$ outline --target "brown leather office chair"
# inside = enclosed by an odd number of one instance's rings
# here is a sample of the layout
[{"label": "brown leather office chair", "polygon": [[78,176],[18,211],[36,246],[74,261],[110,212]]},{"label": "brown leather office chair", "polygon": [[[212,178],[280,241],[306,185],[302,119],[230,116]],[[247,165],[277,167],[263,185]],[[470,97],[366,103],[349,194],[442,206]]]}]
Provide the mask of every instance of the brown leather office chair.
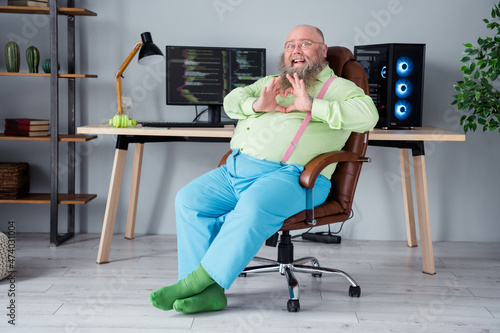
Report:
[{"label": "brown leather office chair", "polygon": [[[290,298],[287,304],[288,311],[295,312],[300,311],[299,296],[299,284],[293,273],[298,272],[309,273],[316,277],[320,277],[324,273],[331,273],[343,276],[350,282],[349,295],[353,297],[359,297],[361,292],[360,286],[346,273],[340,270],[322,267],[314,256],[294,260],[290,231],[346,221],[351,213],[353,199],[362,164],[370,160],[365,157],[368,141],[368,132],[358,133],[353,132],[342,150],[323,154],[310,161],[306,166],[300,177],[300,184],[308,190],[308,207],[312,207],[312,201],[311,190],[317,177],[326,166],[333,163],[339,163],[331,179],[332,184],[331,191],[326,201],[320,206],[303,211],[285,220],[280,230],[281,234],[278,246],[278,260],[273,260],[257,257],[253,260],[267,263],[267,265],[257,266],[251,266],[244,269],[241,276],[245,276],[249,273],[278,272],[287,277]],[[329,47],[327,58],[331,67],[338,76],[348,79],[354,82],[368,94],[368,85],[367,76],[361,65],[356,61],[351,51],[343,47]],[[277,234],[266,242],[267,245],[276,246]],[[228,153],[221,160],[220,165],[225,163]],[[303,265],[310,262],[312,265]]]}]

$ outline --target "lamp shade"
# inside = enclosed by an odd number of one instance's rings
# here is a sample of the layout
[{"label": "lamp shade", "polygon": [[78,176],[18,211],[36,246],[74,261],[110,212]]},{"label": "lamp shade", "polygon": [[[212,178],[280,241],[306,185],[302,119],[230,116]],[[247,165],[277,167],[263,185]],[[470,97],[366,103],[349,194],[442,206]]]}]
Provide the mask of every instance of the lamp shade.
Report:
[{"label": "lamp shade", "polygon": [[122,94],[122,90],[121,79],[123,74],[125,70],[140,49],[140,51],[138,59],[138,63],[142,65],[153,65],[158,63],[162,61],[164,57],[162,53],[158,47],[152,42],[152,38],[150,32],[145,32],[141,34],[141,41],[137,43],[126,59],[115,74],[116,84],[117,97],[118,115],[123,115]]},{"label": "lamp shade", "polygon": [[148,31],[141,34],[141,37],[143,44],[139,52],[138,63],[142,65],[153,65],[158,63],[162,61],[164,57],[160,49],[153,43],[151,35]]}]

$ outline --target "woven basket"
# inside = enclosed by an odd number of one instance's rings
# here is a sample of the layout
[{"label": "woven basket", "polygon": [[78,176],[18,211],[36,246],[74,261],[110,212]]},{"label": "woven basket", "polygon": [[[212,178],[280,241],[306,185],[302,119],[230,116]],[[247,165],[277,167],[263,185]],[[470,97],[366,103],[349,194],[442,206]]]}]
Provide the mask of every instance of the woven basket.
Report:
[{"label": "woven basket", "polygon": [[13,269],[14,264],[13,263],[9,263],[8,248],[8,238],[4,233],[0,232],[0,280],[4,279],[5,278],[10,275],[10,274]]},{"label": "woven basket", "polygon": [[28,194],[30,189],[30,172],[28,163],[18,162],[20,163],[12,162],[0,162],[0,199],[17,199],[22,197]]}]

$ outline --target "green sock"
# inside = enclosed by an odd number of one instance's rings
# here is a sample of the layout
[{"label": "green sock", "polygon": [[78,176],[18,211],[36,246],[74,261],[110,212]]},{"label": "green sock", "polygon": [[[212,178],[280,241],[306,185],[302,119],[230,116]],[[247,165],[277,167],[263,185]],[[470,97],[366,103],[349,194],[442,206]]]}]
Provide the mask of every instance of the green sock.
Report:
[{"label": "green sock", "polygon": [[227,299],[225,295],[224,290],[222,287],[215,283],[206,288],[205,290],[198,294],[184,299],[179,299],[174,302],[173,307],[177,312],[181,312],[185,314],[195,313],[202,312],[215,311],[224,309],[227,305]]},{"label": "green sock", "polygon": [[153,306],[162,310],[171,310],[175,301],[179,299],[183,299],[198,294],[204,290],[209,286],[216,283],[200,264],[197,269],[180,281],[173,285],[164,287],[151,293],[149,296],[150,301]]}]

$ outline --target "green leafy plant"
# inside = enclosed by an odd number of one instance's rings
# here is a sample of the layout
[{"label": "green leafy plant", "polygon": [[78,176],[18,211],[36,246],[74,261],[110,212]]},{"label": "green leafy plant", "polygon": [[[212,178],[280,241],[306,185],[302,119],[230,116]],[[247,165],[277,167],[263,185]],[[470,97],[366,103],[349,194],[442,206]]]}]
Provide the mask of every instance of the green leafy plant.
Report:
[{"label": "green leafy plant", "polygon": [[463,80],[457,82],[454,87],[458,94],[453,96],[454,98],[452,105],[457,105],[458,110],[462,110],[467,113],[461,117],[460,123],[466,134],[468,130],[476,131],[478,125],[483,126],[483,131],[489,131],[500,130],[500,91],[496,89],[499,87],[500,65],[500,3],[495,5],[491,12],[491,20],[484,19],[487,28],[497,32],[493,37],[478,38],[477,43],[477,47],[470,43],[463,44],[465,47],[464,56],[460,61],[465,64],[461,66],[460,71],[463,72]]}]

